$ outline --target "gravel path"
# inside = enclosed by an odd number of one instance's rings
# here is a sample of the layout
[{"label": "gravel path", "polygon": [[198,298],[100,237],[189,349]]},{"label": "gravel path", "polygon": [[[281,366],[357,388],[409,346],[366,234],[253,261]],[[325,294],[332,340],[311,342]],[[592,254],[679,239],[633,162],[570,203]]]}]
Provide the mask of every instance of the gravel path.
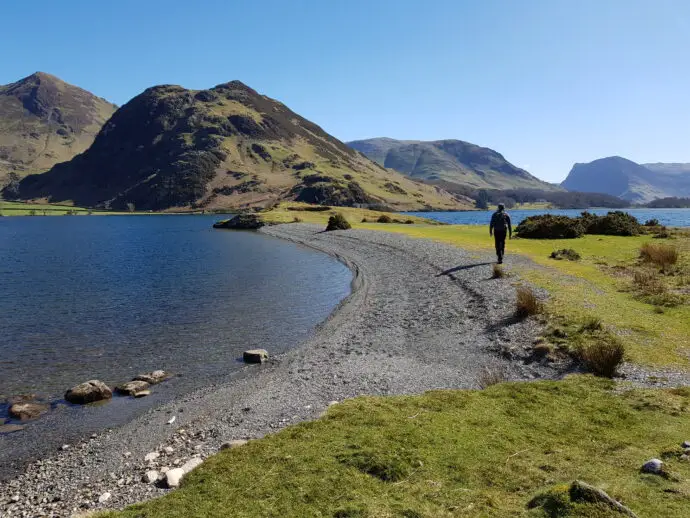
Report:
[{"label": "gravel path", "polygon": [[[528,361],[528,352],[540,329],[534,321],[515,322],[512,318],[515,292],[511,279],[490,279],[493,257],[473,255],[452,246],[382,232],[358,230],[324,233],[317,227],[297,223],[262,229],[270,235],[299,242],[341,258],[354,272],[353,293],[305,344],[263,365],[246,368],[230,382],[205,389],[154,410],[124,426],[68,446],[51,457],[31,464],[25,474],[0,485],[0,516],[66,516],[97,508],[116,508],[166,493],[154,484],[141,482],[146,470],[174,467],[194,456],[205,457],[216,452],[224,441],[260,437],[294,423],[315,418],[332,402],[363,394],[411,394],[439,388],[477,388],[484,369],[501,370],[507,378],[519,380],[558,376],[557,370],[545,363]],[[160,458],[147,463],[143,457],[150,452],[161,452]],[[105,492],[112,494],[106,501],[98,502]],[[173,415],[177,418],[172,425],[165,424]],[[507,257],[507,267],[518,258]]]}]

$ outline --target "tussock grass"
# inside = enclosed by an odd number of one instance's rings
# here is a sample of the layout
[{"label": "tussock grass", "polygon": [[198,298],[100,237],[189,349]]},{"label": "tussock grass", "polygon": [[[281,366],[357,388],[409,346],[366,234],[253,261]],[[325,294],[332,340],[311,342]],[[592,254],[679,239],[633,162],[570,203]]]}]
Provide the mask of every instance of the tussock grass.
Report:
[{"label": "tussock grass", "polygon": [[625,347],[621,340],[609,333],[597,333],[592,339],[577,349],[577,355],[584,363],[590,372],[596,375],[611,378],[615,376],[618,368],[622,363],[625,357]]},{"label": "tussock grass", "polygon": [[526,286],[519,286],[517,289],[517,294],[515,316],[522,319],[539,314],[543,311],[543,304],[541,303],[532,289]]},{"label": "tussock grass", "polygon": [[327,231],[340,230],[346,230],[351,228],[351,225],[343,215],[338,213],[330,217],[327,226],[325,230]]},{"label": "tussock grass", "polygon": [[503,278],[507,275],[504,269],[501,265],[495,264],[494,264],[492,268],[492,278],[495,279]]},{"label": "tussock grass", "polygon": [[383,214],[376,220],[378,224],[379,223],[384,223],[388,224],[389,223],[393,223],[393,219],[389,216],[385,214]]},{"label": "tussock grass", "polygon": [[500,365],[493,364],[491,365],[486,365],[482,368],[477,376],[477,383],[481,389],[485,389],[491,386],[507,381],[507,374],[504,368]]},{"label": "tussock grass", "polygon": [[[501,383],[480,391],[432,391],[420,396],[360,397],[329,408],[326,416],[318,421],[296,425],[236,449],[229,449],[211,457],[186,477],[181,488],[155,500],[102,515],[109,518],[122,518],[303,517],[476,517],[550,516],[542,509],[527,510],[530,500],[561,483],[567,486],[576,479],[601,487],[641,517],[686,518],[690,464],[679,459],[690,426],[690,389],[630,389],[616,392],[613,381],[589,376],[571,376],[562,381]],[[663,458],[669,470],[677,474],[677,480],[639,474],[640,465],[651,457]],[[582,503],[573,516],[607,516],[594,504]]]},{"label": "tussock grass", "polygon": [[673,265],[677,264],[679,257],[679,252],[677,248],[673,246],[665,244],[651,243],[648,242],[643,244],[640,248],[640,257],[643,262],[650,263],[660,267],[662,271],[666,271]]}]

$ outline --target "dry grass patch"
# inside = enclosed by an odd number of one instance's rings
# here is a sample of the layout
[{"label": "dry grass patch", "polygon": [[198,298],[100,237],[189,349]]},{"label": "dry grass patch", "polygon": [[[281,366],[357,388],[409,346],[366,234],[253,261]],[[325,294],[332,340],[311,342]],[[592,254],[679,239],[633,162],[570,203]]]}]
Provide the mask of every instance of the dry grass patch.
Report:
[{"label": "dry grass patch", "polygon": [[679,256],[679,252],[677,248],[671,245],[647,242],[642,245],[640,249],[640,258],[643,262],[653,264],[658,266],[665,272],[672,266],[678,263]]},{"label": "dry grass patch", "polygon": [[495,264],[494,263],[492,270],[492,278],[495,279],[503,278],[507,275],[505,271],[501,265]]},{"label": "dry grass patch", "polygon": [[541,303],[532,289],[526,286],[519,286],[517,289],[517,295],[515,316],[522,319],[539,314],[543,311],[543,304]]},{"label": "dry grass patch", "polygon": [[593,336],[591,341],[582,345],[577,351],[579,357],[590,371],[596,375],[611,378],[616,374],[618,368],[625,358],[625,347],[622,341],[615,336],[609,333],[603,332]]}]

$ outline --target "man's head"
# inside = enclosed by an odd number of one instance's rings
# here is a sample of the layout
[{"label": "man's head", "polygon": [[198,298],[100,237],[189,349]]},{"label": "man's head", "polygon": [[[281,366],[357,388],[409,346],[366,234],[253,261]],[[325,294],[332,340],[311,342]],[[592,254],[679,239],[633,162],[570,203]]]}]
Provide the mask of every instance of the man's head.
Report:
[{"label": "man's head", "polygon": [[505,210],[505,205],[503,203],[499,203],[498,206],[498,211],[502,211],[501,212]]}]

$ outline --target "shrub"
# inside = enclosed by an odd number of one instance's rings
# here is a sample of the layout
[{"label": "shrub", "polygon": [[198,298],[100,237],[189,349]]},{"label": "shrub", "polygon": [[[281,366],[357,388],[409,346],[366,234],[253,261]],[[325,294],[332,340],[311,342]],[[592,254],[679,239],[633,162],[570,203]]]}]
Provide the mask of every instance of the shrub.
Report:
[{"label": "shrub", "polygon": [[519,318],[526,318],[542,312],[543,306],[531,288],[524,286],[519,286],[517,289],[516,309],[515,316]]},{"label": "shrub", "polygon": [[645,220],[644,226],[648,227],[652,227],[659,226],[660,224],[659,220],[655,218],[654,218],[646,221]]},{"label": "shrub", "polygon": [[346,230],[351,228],[350,224],[342,214],[339,213],[332,216],[330,216],[326,230],[326,231],[341,230]]},{"label": "shrub", "polygon": [[638,270],[633,273],[633,283],[636,289],[646,295],[663,293],[666,290],[658,275],[651,271],[647,270]]},{"label": "shrub", "polygon": [[410,219],[409,219],[405,221],[405,224],[414,224],[414,221]]},{"label": "shrub", "polygon": [[378,223],[392,223],[393,219],[389,216],[384,214],[385,215],[381,215],[377,220]]},{"label": "shrub", "polygon": [[581,259],[580,254],[573,249],[561,249],[551,252],[550,258],[558,260],[566,259],[572,261],[576,261]]},{"label": "shrub", "polygon": [[584,228],[579,220],[565,216],[547,215],[541,215],[531,216],[522,221],[516,228],[516,234],[521,238],[544,239],[568,239],[580,237],[584,234]]},{"label": "shrub", "polygon": [[503,278],[507,275],[506,274],[502,266],[497,264],[493,264],[492,278],[495,279]]},{"label": "shrub", "polygon": [[301,223],[303,220],[302,219],[298,217],[294,217],[293,219],[293,223]]},{"label": "shrub", "polygon": [[604,216],[598,216],[585,212],[579,218],[583,225],[585,233],[589,234],[627,236],[638,235],[642,232],[642,227],[637,219],[628,213],[621,211],[613,211]]},{"label": "shrub", "polygon": [[617,369],[624,359],[625,353],[625,347],[619,338],[609,333],[598,333],[594,340],[585,344],[579,349],[578,354],[580,358],[588,369],[595,375],[612,378],[616,373]]},{"label": "shrub", "polygon": [[640,247],[640,257],[643,262],[655,264],[665,271],[671,266],[677,264],[679,257],[679,253],[677,248],[666,244],[646,243]]},{"label": "shrub", "polygon": [[362,218],[361,222],[364,223],[368,223],[368,221],[366,217],[364,218]]}]

